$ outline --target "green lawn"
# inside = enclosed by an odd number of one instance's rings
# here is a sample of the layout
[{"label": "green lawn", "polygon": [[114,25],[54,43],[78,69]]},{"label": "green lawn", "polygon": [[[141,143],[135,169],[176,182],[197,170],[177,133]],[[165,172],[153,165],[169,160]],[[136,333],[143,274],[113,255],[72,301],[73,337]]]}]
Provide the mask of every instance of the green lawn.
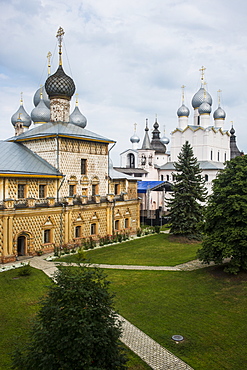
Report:
[{"label": "green lawn", "polygon": [[10,369],[10,353],[14,346],[21,340],[25,340],[26,336],[26,329],[34,315],[38,309],[38,305],[37,303],[41,297],[46,292],[47,288],[46,287],[52,282],[41,270],[31,269],[32,272],[30,276],[19,277],[18,273],[19,269],[17,269],[0,273],[0,315],[1,319],[0,332],[0,369],[5,370]]},{"label": "green lawn", "polygon": [[[0,273],[0,315],[1,319],[0,332],[0,370],[11,370],[11,352],[18,342],[26,342],[28,329],[35,314],[39,310],[38,300],[46,293],[48,285],[51,284],[51,279],[46,276],[42,271],[31,268],[32,272],[30,276],[21,277],[18,275],[19,269],[7,271]],[[126,349],[128,358],[128,370],[147,370],[151,368],[144,363],[141,359],[128,349]]]},{"label": "green lawn", "polygon": [[[234,370],[247,368],[247,348],[246,344],[247,334],[247,274],[243,273],[239,276],[230,277],[217,268],[210,267],[190,272],[171,272],[111,270],[106,271],[109,279],[112,283],[112,288],[116,294],[116,307],[121,314],[155,340],[189,364],[195,369],[202,370],[216,370],[223,369]],[[184,335],[184,342],[177,344],[170,339],[175,334]]]},{"label": "green lawn", "polygon": [[[140,265],[149,266],[147,265],[158,266],[162,265],[173,266],[190,261],[196,258],[196,252],[199,247],[199,243],[181,243],[169,241],[169,235],[161,233],[148,236],[143,238],[139,238],[126,242],[114,245],[111,245],[97,249],[86,251],[86,258],[90,260],[90,262],[95,263],[135,265]],[[76,255],[72,255],[63,257],[62,261],[73,262],[77,262]]]}]

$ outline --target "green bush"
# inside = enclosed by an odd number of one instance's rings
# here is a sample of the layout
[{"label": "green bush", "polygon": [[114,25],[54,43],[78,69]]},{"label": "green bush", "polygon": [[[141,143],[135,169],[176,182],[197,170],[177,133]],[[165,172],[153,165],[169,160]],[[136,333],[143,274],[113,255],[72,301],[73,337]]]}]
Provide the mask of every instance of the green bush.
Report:
[{"label": "green bush", "polygon": [[30,264],[28,262],[28,264],[23,266],[23,267],[18,268],[18,275],[21,276],[27,276],[31,275],[32,271]]}]

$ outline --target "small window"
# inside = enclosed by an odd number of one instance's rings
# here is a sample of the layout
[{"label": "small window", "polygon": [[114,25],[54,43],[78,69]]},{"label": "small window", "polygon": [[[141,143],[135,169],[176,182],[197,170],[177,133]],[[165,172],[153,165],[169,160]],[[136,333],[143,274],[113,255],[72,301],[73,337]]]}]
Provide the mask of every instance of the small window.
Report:
[{"label": "small window", "polygon": [[44,229],[44,241],[45,245],[46,243],[50,243],[51,241],[51,231],[50,229],[46,229],[45,231]]},{"label": "small window", "polygon": [[80,238],[82,234],[81,231],[81,226],[76,226],[75,229],[75,238]]},{"label": "small window", "polygon": [[169,175],[166,175],[166,178],[168,182],[169,180]]},{"label": "small window", "polygon": [[224,155],[224,160],[226,163],[226,152]]},{"label": "small window", "polygon": [[25,187],[27,187],[23,184],[18,184],[18,196],[19,200],[21,198],[25,198],[25,189],[26,191]]},{"label": "small window", "polygon": [[120,220],[116,220],[115,223],[115,230],[120,230]]},{"label": "small window", "polygon": [[211,154],[210,157],[212,161],[213,159],[213,151],[211,149]]},{"label": "small window", "polygon": [[172,180],[175,181],[176,180],[176,176],[174,175],[172,175]]},{"label": "small window", "polygon": [[81,173],[82,175],[86,175],[87,173],[87,159],[81,159]]},{"label": "small window", "polygon": [[46,186],[44,185],[39,185],[39,198],[45,198],[46,194]]},{"label": "small window", "polygon": [[131,168],[135,168],[135,157],[133,153],[129,153],[128,156],[128,163],[127,167]]},{"label": "small window", "polygon": [[95,235],[97,233],[97,229],[96,225],[97,227],[96,223],[92,223],[90,226],[90,233],[91,235]]},{"label": "small window", "polygon": [[164,180],[164,176],[162,174],[161,176],[161,181],[163,181]]},{"label": "small window", "polygon": [[75,185],[71,185],[70,183],[69,188],[69,196],[74,196],[75,192]]},{"label": "small window", "polygon": [[93,184],[92,187],[92,194],[93,196],[98,194],[98,184]]},{"label": "small window", "polygon": [[208,182],[208,176],[209,175],[205,174],[205,181]]},{"label": "small window", "polygon": [[115,184],[115,193],[116,195],[120,194],[120,184]]},{"label": "small window", "polygon": [[218,150],[218,162],[220,159],[220,152]]},{"label": "small window", "polygon": [[129,223],[129,218],[125,218],[125,228],[129,228],[130,222]]}]

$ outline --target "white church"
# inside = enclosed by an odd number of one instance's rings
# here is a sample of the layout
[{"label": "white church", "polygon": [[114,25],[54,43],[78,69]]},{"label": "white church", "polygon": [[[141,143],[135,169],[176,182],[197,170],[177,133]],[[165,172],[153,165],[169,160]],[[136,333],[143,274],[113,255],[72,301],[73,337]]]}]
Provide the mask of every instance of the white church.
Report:
[{"label": "white church", "polygon": [[[147,211],[161,209],[165,212],[164,192],[169,191],[174,178],[174,165],[184,143],[188,141],[193,148],[193,152],[199,163],[205,180],[205,184],[209,195],[212,187],[212,181],[216,176],[218,172],[224,168],[224,162],[242,154],[236,146],[236,140],[235,131],[233,127],[228,131],[225,126],[226,112],[221,108],[220,97],[220,89],[218,92],[218,106],[212,115],[212,98],[206,88],[205,75],[204,76],[205,68],[201,67],[201,87],[194,95],[191,103],[194,111],[193,115],[190,119],[190,109],[184,105],[184,86],[182,86],[182,105],[178,108],[177,113],[178,121],[177,126],[171,133],[171,140],[164,136],[160,137],[159,125],[156,118],[153,128],[151,141],[150,139],[147,119],[142,147],[138,148],[141,139],[136,135],[136,127],[134,134],[130,139],[132,144],[132,148],[125,151],[120,154],[121,160],[121,167],[115,167],[116,170],[135,177],[139,179],[139,195],[143,200],[142,208]],[[167,151],[167,146],[170,142],[170,151]]]}]

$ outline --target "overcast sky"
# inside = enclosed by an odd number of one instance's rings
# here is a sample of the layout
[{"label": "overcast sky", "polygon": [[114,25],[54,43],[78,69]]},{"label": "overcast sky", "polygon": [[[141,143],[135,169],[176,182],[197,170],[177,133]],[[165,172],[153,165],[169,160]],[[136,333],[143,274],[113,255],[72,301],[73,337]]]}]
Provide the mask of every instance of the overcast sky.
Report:
[{"label": "overcast sky", "polygon": [[[119,153],[132,146],[129,140],[134,131],[134,123],[137,123],[137,133],[142,143],[146,118],[148,118],[150,131],[157,115],[162,135],[165,126],[166,136],[170,137],[171,131],[177,127],[177,110],[181,104],[181,86],[185,85],[185,104],[190,108],[190,123],[193,125],[191,99],[200,87],[200,69],[202,65],[206,67],[205,76],[208,90],[213,99],[212,115],[217,106],[217,90],[221,89],[221,106],[226,112],[225,129],[230,129],[233,120],[239,149],[247,152],[247,124],[245,115],[247,110],[247,2],[243,0],[211,0],[207,1],[177,0],[69,0],[0,0],[0,84],[0,139],[5,139],[13,135],[14,131],[10,119],[20,106],[20,93],[23,92],[24,107],[29,114],[33,108],[33,95],[40,85],[44,83],[47,77],[47,55],[49,51],[53,54],[51,73],[55,72],[58,65],[57,31],[60,26],[65,30],[63,49],[63,64],[65,72],[73,78],[79,98],[79,108],[88,120],[87,129],[117,141],[113,151],[114,166],[119,164]],[[75,104],[75,96],[70,103],[72,111]]]}]

